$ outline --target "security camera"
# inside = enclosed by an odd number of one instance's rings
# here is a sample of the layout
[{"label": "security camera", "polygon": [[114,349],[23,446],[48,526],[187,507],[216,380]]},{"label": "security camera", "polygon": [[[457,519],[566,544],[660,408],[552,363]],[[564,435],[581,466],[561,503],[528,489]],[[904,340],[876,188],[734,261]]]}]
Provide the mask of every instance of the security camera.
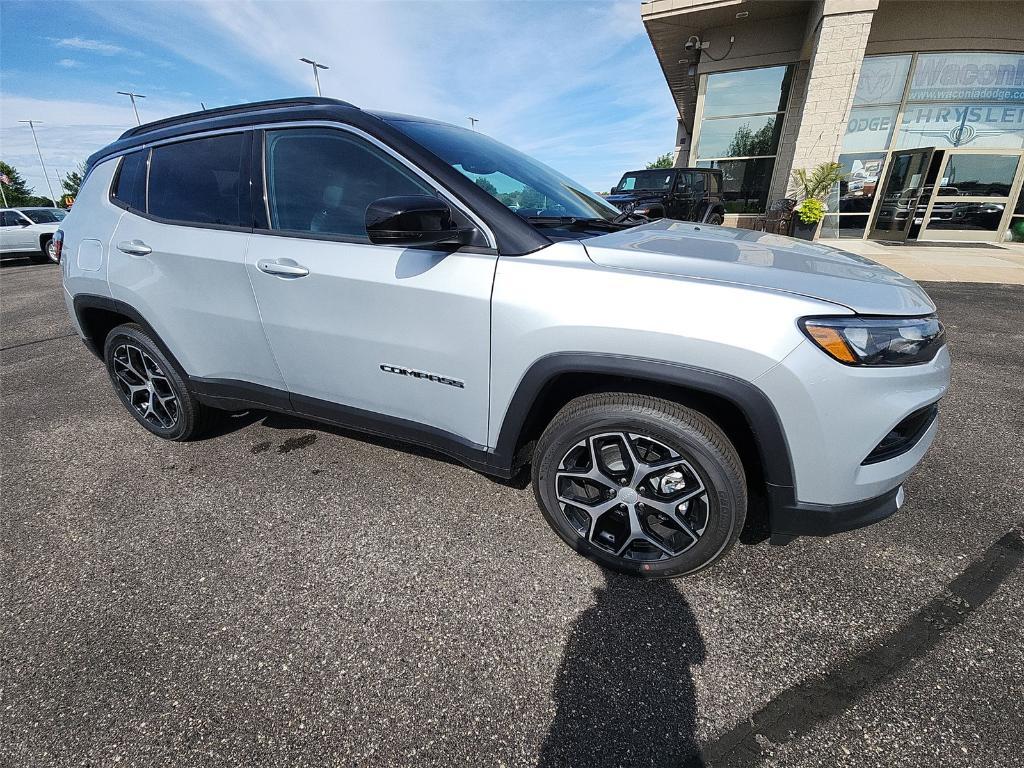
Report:
[{"label": "security camera", "polygon": [[702,49],[702,45],[699,36],[693,34],[684,44],[684,50],[687,52],[693,52]]}]

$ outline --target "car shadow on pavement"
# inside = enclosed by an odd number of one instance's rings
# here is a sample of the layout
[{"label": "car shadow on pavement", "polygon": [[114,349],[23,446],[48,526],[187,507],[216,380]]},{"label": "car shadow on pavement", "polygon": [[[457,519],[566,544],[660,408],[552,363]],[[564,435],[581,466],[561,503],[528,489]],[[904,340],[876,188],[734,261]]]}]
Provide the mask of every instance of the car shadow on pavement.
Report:
[{"label": "car shadow on pavement", "polygon": [[582,614],[571,630],[552,694],[557,710],[541,751],[538,768],[577,766],[596,768],[649,765],[694,768],[704,765],[696,737],[696,693],[690,667],[704,663],[705,646],[689,604],[671,581],[653,582],[606,572],[607,585],[595,590],[596,603]]}]

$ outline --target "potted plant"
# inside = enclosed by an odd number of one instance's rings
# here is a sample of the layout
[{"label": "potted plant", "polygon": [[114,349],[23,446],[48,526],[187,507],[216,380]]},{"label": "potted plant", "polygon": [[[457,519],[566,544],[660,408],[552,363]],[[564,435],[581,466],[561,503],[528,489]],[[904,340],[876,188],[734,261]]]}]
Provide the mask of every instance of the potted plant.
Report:
[{"label": "potted plant", "polygon": [[808,240],[813,240],[827,211],[824,201],[835,185],[839,183],[844,176],[841,164],[834,162],[826,162],[817,166],[809,173],[804,169],[793,170],[793,176],[800,201],[793,211],[791,236]]}]

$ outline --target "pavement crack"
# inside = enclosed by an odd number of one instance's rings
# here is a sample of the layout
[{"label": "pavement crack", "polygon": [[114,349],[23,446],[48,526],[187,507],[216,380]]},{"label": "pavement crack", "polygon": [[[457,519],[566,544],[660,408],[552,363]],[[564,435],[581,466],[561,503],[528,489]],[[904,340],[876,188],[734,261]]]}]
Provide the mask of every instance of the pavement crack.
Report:
[{"label": "pavement crack", "polygon": [[780,745],[804,735],[820,724],[847,711],[861,698],[929,652],[954,628],[960,625],[992,595],[998,587],[1024,560],[1024,531],[1014,528],[991,545],[937,596],[913,615],[902,627],[846,660],[824,675],[814,675],[781,692],[751,716],[703,747],[702,756],[708,768],[751,766],[759,764],[767,756],[762,744]]}]

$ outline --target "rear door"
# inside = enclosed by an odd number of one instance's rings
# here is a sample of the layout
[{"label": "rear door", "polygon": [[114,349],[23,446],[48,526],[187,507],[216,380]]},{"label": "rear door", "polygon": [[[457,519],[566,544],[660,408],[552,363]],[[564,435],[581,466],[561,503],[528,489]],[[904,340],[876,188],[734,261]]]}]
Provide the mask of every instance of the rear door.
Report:
[{"label": "rear door", "polygon": [[398,195],[442,194],[423,175],[369,135],[340,127],[287,127],[265,132],[263,159],[267,229],[255,233],[246,259],[265,329],[297,410],[314,415],[376,418],[377,414],[424,426],[478,447],[486,444],[489,385],[490,298],[497,256],[493,249],[387,246],[370,244],[364,223],[366,206],[379,198]]},{"label": "rear door", "polygon": [[112,238],[108,273],[112,296],[134,306],[153,327],[192,377],[206,380],[242,382],[283,390],[283,383],[264,335],[245,266],[245,254],[251,230],[249,175],[251,132],[241,131],[159,144],[148,154],[126,156],[114,181],[111,200],[126,209]]}]

